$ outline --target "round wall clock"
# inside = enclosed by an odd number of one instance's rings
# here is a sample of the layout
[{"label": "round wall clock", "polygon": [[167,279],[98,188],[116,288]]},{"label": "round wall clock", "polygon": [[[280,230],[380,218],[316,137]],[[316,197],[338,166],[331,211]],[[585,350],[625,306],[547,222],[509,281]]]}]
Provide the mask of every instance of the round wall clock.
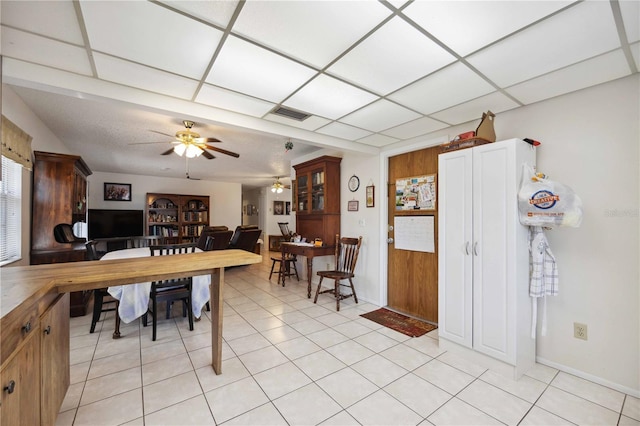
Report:
[{"label": "round wall clock", "polygon": [[351,192],[354,192],[358,190],[360,183],[359,178],[355,175],[354,175],[349,179],[348,183],[348,187]]}]

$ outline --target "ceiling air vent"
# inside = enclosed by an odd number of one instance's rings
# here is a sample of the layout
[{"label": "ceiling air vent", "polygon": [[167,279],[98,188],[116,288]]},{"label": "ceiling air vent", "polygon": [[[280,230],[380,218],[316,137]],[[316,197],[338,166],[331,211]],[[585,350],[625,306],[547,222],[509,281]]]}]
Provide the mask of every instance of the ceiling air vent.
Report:
[{"label": "ceiling air vent", "polygon": [[277,107],[272,110],[272,113],[278,115],[299,121],[303,121],[312,115],[307,113],[306,113],[286,108],[282,107]]}]

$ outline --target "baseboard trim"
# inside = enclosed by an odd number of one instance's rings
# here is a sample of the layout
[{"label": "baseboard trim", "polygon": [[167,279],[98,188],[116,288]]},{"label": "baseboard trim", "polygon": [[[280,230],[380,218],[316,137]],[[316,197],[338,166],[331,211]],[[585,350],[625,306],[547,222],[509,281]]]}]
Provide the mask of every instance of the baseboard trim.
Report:
[{"label": "baseboard trim", "polygon": [[566,366],[540,357],[536,357],[536,362],[556,369],[590,381],[610,388],[615,390],[635,397],[640,399],[640,389],[635,389],[616,383],[571,367]]}]

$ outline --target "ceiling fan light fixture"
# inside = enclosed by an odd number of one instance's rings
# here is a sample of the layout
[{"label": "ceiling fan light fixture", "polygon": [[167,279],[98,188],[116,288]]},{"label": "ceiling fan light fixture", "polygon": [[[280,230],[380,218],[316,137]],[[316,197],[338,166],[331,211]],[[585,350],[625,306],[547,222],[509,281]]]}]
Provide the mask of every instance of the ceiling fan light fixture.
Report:
[{"label": "ceiling fan light fixture", "polygon": [[203,152],[203,150],[199,147],[195,145],[191,144],[190,144],[186,147],[186,151],[185,154],[188,158],[192,158],[200,156]]},{"label": "ceiling fan light fixture", "polygon": [[274,194],[275,193],[279,194],[283,192],[284,186],[279,180],[279,177],[277,177],[271,188],[271,190]]},{"label": "ceiling fan light fixture", "polygon": [[174,151],[177,155],[182,156],[183,156],[187,148],[185,144],[180,143],[174,147]]}]

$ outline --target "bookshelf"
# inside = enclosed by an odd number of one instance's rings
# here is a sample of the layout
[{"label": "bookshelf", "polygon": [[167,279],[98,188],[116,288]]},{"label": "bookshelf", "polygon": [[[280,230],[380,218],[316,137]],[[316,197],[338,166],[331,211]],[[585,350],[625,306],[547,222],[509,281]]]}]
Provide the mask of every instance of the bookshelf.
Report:
[{"label": "bookshelf", "polygon": [[167,241],[182,242],[196,242],[204,227],[209,225],[209,196],[173,194],[157,193],[147,193],[146,202],[145,228],[147,235],[155,235],[165,237]]}]

